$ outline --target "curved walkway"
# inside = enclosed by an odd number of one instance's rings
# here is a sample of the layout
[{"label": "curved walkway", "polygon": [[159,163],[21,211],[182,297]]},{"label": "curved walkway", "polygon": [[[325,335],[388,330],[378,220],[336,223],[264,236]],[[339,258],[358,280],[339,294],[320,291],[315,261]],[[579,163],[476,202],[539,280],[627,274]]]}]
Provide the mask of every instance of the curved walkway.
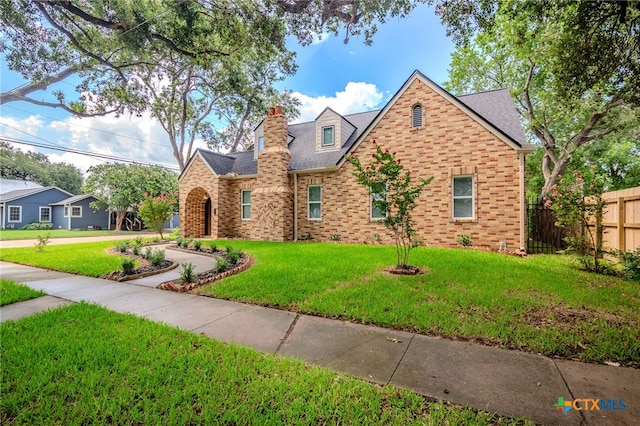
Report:
[{"label": "curved walkway", "polygon": [[[427,397],[448,401],[514,417],[526,417],[537,423],[559,425],[636,425],[640,416],[640,370],[559,360],[537,355],[346,322],[188,294],[165,291],[153,288],[175,271],[123,283],[56,272],[4,262],[0,262],[0,276],[46,292],[48,296],[3,307],[0,311],[0,321],[16,319],[47,309],[81,301],[95,303],[118,312],[130,313],[223,341],[242,344],[265,352],[294,357],[379,384],[388,384],[411,389]],[[566,401],[581,399],[615,400],[615,410],[571,410],[566,414],[555,406],[560,396]],[[182,262],[189,261],[203,269],[212,259],[208,256],[169,250],[166,257]],[[620,411],[619,399],[624,399],[625,409]]]}]

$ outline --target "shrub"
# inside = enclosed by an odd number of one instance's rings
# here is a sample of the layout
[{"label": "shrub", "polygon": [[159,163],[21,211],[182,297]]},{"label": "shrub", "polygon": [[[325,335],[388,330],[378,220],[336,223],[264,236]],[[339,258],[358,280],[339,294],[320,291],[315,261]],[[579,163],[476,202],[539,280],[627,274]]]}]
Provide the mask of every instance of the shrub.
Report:
[{"label": "shrub", "polygon": [[216,272],[221,273],[227,270],[229,266],[229,263],[227,259],[225,258],[219,258],[216,263]]},{"label": "shrub", "polygon": [[179,238],[179,228],[175,228],[174,231],[169,234],[169,238],[171,239],[175,239]]},{"label": "shrub", "polygon": [[48,233],[44,235],[37,235],[38,241],[36,245],[38,253],[39,252],[43,252],[50,239],[50,234]]},{"label": "shrub", "polygon": [[152,249],[151,247],[147,247],[144,254],[143,253],[142,257],[149,260],[152,255]]},{"label": "shrub", "polygon": [[142,245],[143,243],[143,238],[139,236],[135,238],[135,241],[134,239],[136,245]]},{"label": "shrub", "polygon": [[115,244],[116,249],[120,252],[123,253],[125,253],[129,247],[129,240],[120,240],[122,241],[117,241]]},{"label": "shrub", "polygon": [[180,247],[182,246],[182,242],[183,238],[179,237],[176,237],[175,242],[176,240],[176,244],[179,248]]},{"label": "shrub", "polygon": [[640,281],[640,248],[638,248],[632,252],[619,251],[616,253],[622,264],[624,271],[625,277],[631,279]]},{"label": "shrub", "polygon": [[138,243],[137,240],[136,241],[132,246],[132,253],[137,256],[139,256],[141,252],[141,247],[142,249],[141,243]]},{"label": "shrub", "polygon": [[304,236],[300,236],[298,239],[300,241],[310,241],[314,239],[313,235],[311,233],[307,232]]},{"label": "shrub", "polygon": [[217,250],[217,246],[215,242],[214,241],[210,241],[208,244],[212,252],[215,253]]},{"label": "shrub", "polygon": [[180,278],[183,283],[189,283],[193,282],[195,278],[194,269],[192,263],[182,263],[181,266],[181,270],[179,271],[180,275]]},{"label": "shrub", "polygon": [[50,222],[33,222],[22,227],[22,229],[27,230],[48,230],[53,229],[53,224]]},{"label": "shrub", "polygon": [[134,260],[129,258],[125,258],[124,260],[123,258],[121,265],[123,272],[125,275],[129,275],[133,274],[135,266],[135,262]]},{"label": "shrub", "polygon": [[148,258],[149,262],[154,266],[161,266],[165,259],[165,254],[164,250],[156,250],[152,252]]},{"label": "shrub", "polygon": [[373,233],[371,237],[369,239],[370,242],[374,244],[378,244],[381,243],[381,238],[379,233]]},{"label": "shrub", "polygon": [[468,234],[462,234],[457,238],[457,242],[463,246],[465,247],[472,246],[473,242],[472,236]]},{"label": "shrub", "polygon": [[226,250],[226,257],[230,265],[235,265],[242,256],[243,252],[239,250],[237,250],[231,247],[227,247]]},{"label": "shrub", "polygon": [[194,248],[196,251],[200,251],[202,245],[202,241],[200,240],[194,240],[193,243]]},{"label": "shrub", "polygon": [[156,237],[158,236],[152,238],[152,242],[157,243],[161,241],[160,237]]},{"label": "shrub", "polygon": [[330,241],[341,241],[341,236],[339,234],[335,233],[336,234],[331,234],[329,238]]}]

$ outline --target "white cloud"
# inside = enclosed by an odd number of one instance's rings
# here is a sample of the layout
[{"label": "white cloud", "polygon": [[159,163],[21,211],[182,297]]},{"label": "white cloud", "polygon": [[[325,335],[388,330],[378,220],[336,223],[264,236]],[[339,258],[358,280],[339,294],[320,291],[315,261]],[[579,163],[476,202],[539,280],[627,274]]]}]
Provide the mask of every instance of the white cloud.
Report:
[{"label": "white cloud", "polygon": [[377,88],[374,84],[362,82],[348,82],[344,91],[336,92],[334,97],[321,96],[317,97],[311,97],[298,92],[292,93],[301,101],[300,116],[296,122],[305,122],[314,120],[327,106],[341,114],[346,114],[366,111],[377,108],[383,100],[384,96]]}]

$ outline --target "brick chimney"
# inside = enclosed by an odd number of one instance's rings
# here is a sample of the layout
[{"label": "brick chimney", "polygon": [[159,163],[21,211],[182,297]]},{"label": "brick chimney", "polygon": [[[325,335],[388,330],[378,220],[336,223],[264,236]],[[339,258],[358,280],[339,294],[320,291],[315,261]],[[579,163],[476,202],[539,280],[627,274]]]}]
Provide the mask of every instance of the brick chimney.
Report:
[{"label": "brick chimney", "polygon": [[260,240],[283,241],[289,241],[293,239],[293,194],[288,172],[291,156],[288,146],[288,126],[287,119],[280,106],[269,108],[268,115],[263,122],[264,136],[264,149],[258,154],[258,171],[256,188],[252,193],[252,209],[255,213],[255,220],[252,225],[251,238]]}]

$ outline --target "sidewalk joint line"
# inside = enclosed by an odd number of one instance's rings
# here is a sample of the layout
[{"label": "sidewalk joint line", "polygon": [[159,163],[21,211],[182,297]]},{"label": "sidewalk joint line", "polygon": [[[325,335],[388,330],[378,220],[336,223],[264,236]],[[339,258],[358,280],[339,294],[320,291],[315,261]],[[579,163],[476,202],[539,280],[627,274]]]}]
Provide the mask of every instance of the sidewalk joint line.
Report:
[{"label": "sidewalk joint line", "polygon": [[389,385],[395,374],[397,370],[402,362],[412,343],[416,335],[412,334],[409,342],[400,359],[395,367],[386,384],[387,385]]},{"label": "sidewalk joint line", "polygon": [[[562,380],[568,390],[572,400],[575,399],[575,396],[569,384],[564,377],[557,364],[555,359],[551,359],[552,362],[555,368]],[[581,424],[587,425],[589,424],[582,410],[579,411],[581,418],[582,416],[582,420]]]},{"label": "sidewalk joint line", "polygon": [[301,315],[297,313],[293,320],[284,336],[281,340],[275,352],[273,353],[277,354],[280,350],[282,346],[286,341],[289,337],[293,330],[297,322]]}]

